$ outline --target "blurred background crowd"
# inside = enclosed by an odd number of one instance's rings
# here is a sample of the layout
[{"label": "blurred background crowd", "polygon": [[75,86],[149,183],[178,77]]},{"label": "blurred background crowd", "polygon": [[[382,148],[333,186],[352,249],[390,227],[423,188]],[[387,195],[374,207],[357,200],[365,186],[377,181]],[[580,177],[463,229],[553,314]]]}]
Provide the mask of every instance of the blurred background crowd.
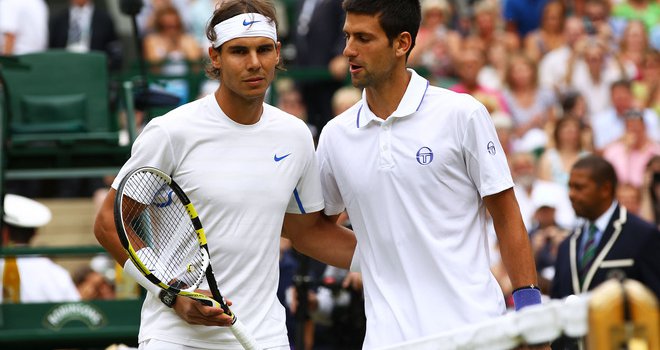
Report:
[{"label": "blurred background crowd", "polygon": [[[552,278],[557,246],[577,224],[568,195],[568,173],[575,161],[588,154],[599,154],[614,165],[619,181],[616,199],[630,211],[655,224],[660,222],[660,2],[649,0],[422,0],[422,25],[408,63],[433,84],[474,96],[488,108],[510,163],[516,194],[534,251],[542,290],[547,293]],[[136,28],[115,0],[0,0],[0,54],[15,55],[51,49],[63,49],[80,52],[95,50],[106,52],[110,70],[117,78],[139,73],[140,62],[144,62],[152,85],[180,97],[179,105],[214,91],[217,83],[203,78],[209,44],[204,31],[217,0],[145,0],[135,18]],[[347,61],[342,55],[344,40],[341,0],[275,0],[279,17],[279,35],[285,67],[269,92],[269,102],[306,121],[316,137],[327,121],[361,99],[361,92],[352,87],[347,76]],[[292,324],[291,335],[306,329],[306,347],[359,348],[360,342],[336,338],[336,334],[359,334],[365,325],[354,315],[360,312],[360,286],[341,287],[346,272],[331,270],[314,262],[303,262],[285,241],[282,245],[282,299],[302,328]],[[7,191],[33,198],[102,197],[109,179],[68,181],[57,186],[44,186],[44,181],[19,181],[7,184]],[[99,276],[112,285],[115,276],[101,273],[103,264],[98,263],[74,274],[82,298],[88,294],[82,282],[99,283]],[[497,256],[497,243],[493,232],[493,273],[498,277],[506,298],[512,289]],[[299,297],[292,292],[303,283],[309,292],[305,307],[311,312],[296,318]],[[167,111],[139,107],[138,129],[151,118]],[[336,327],[351,327],[327,338],[323,332]],[[300,276],[311,276],[311,283],[300,282]],[[99,290],[92,297],[113,296]],[[319,330],[315,347],[312,328]]]}]

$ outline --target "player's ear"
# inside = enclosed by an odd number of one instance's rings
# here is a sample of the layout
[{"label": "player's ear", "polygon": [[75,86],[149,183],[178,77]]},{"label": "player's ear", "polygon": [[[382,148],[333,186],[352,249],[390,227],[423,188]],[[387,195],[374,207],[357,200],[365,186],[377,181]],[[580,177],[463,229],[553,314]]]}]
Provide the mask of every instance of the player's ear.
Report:
[{"label": "player's ear", "polygon": [[210,46],[208,49],[208,52],[211,63],[214,68],[221,69],[220,59],[220,55],[219,51],[214,48]]},{"label": "player's ear", "polygon": [[405,56],[411,50],[412,46],[412,35],[408,32],[402,32],[395,38],[394,42],[394,46],[395,52],[398,57]]}]

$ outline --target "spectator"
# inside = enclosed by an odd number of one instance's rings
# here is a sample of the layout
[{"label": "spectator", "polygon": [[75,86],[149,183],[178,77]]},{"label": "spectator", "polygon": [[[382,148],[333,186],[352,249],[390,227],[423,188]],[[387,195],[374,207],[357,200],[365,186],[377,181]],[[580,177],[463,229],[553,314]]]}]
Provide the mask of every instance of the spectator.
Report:
[{"label": "spectator", "polygon": [[330,71],[331,78],[312,78],[296,82],[301,93],[308,112],[308,121],[320,131],[327,122],[334,117],[331,104],[332,96],[337,89],[344,85],[348,70],[348,62],[342,55],[345,39],[342,29],[344,18],[344,14],[341,8],[341,1],[304,0],[298,2],[301,4],[294,36],[296,52],[295,65],[300,68]]},{"label": "spectator", "polygon": [[503,16],[506,21],[506,25],[507,31],[516,33],[520,39],[524,40],[527,34],[539,28],[540,26],[544,8],[549,0],[507,0],[504,4],[504,11]]},{"label": "spectator", "polygon": [[492,90],[498,90],[502,89],[504,85],[509,53],[505,44],[500,41],[496,41],[486,49],[485,64],[479,72],[477,78],[479,85]]},{"label": "spectator", "polygon": [[639,72],[640,78],[632,82],[632,88],[635,104],[641,108],[647,108],[653,110],[656,114],[660,113],[660,54],[657,50],[653,49],[646,52]]},{"label": "spectator", "polygon": [[650,48],[648,37],[642,22],[637,20],[633,20],[628,22],[619,43],[618,54],[622,63],[626,66],[633,66],[635,69],[635,74],[630,77],[634,80],[640,80],[642,69],[646,55]]},{"label": "spectator", "polygon": [[[615,141],[623,136],[625,132],[625,117],[627,112],[635,108],[631,82],[627,80],[619,80],[612,84],[610,90],[612,106],[604,111],[591,117],[591,121],[594,137],[594,146],[597,152],[602,152],[608,144]],[[660,139],[660,129],[658,117],[651,109],[642,109],[643,117],[649,137],[656,142]]]},{"label": "spectator", "polygon": [[108,65],[111,70],[117,70],[121,69],[122,51],[121,44],[115,30],[114,22],[108,13],[94,4],[93,0],[70,0],[68,7],[51,18],[49,22],[49,48],[65,48],[70,51],[81,52],[87,52],[91,50],[105,52],[108,58]]},{"label": "spectator", "polygon": [[115,299],[115,293],[113,285],[100,273],[87,266],[83,266],[74,273],[73,280],[82,300],[111,300]]},{"label": "spectator", "polygon": [[628,212],[636,215],[640,215],[641,209],[641,192],[639,187],[628,183],[620,183],[617,187],[616,194],[616,198],[619,203],[623,206],[627,208]]},{"label": "spectator", "polygon": [[0,3],[0,55],[18,55],[41,51],[45,50],[48,45],[48,6],[44,0],[2,0]]},{"label": "spectator", "polygon": [[336,91],[332,98],[332,102],[333,112],[335,116],[340,114],[361,100],[362,94],[360,90],[352,86],[345,86]]},{"label": "spectator", "polygon": [[609,108],[612,103],[610,96],[609,90],[612,83],[618,80],[627,79],[634,76],[635,69],[633,65],[626,65],[625,67],[618,57],[612,53],[610,47],[605,44],[602,40],[589,38],[577,43],[569,59],[565,80],[565,87],[577,90],[586,98],[589,115],[593,116]]},{"label": "spectator", "polygon": [[617,177],[620,182],[639,188],[643,185],[644,179],[645,169],[649,161],[655,156],[660,154],[660,144],[650,139],[647,133],[642,111],[633,109],[628,111],[625,115],[625,130],[623,136],[616,141],[606,146],[603,153],[603,157],[612,164],[617,174]]},{"label": "spectator", "polygon": [[484,105],[490,113],[500,111],[509,114],[509,110],[503,97],[499,92],[480,85],[477,79],[478,75],[484,64],[482,52],[476,49],[470,49],[464,51],[457,62],[457,70],[459,82],[451,87],[450,90],[461,93],[466,93],[471,95]]},{"label": "spectator", "polygon": [[451,17],[451,10],[447,0],[426,0],[422,2],[422,20],[416,44],[411,53],[409,59],[409,64],[414,67],[423,68],[429,71],[430,75],[434,78],[447,78],[454,75],[450,47],[459,45],[461,39],[460,34],[450,29],[448,23]]},{"label": "spectator", "polygon": [[576,46],[585,36],[584,25],[581,19],[577,17],[569,17],[565,20],[564,29],[564,45],[551,51],[544,55],[539,64],[539,81],[541,86],[559,93],[564,86],[564,81],[566,74],[566,69],[569,60]]},{"label": "spectator", "polygon": [[569,176],[569,172],[575,162],[589,153],[589,146],[583,144],[583,140],[582,133],[584,129],[578,119],[567,116],[558,120],[553,131],[553,146],[545,150],[539,161],[539,179],[553,182],[567,189]]},{"label": "spectator", "polygon": [[552,298],[563,298],[572,294],[581,294],[593,289],[616,273],[622,273],[628,278],[635,279],[646,285],[656,296],[660,298],[660,260],[656,257],[660,249],[660,231],[651,224],[631,213],[615,199],[615,195],[618,181],[614,169],[609,162],[599,156],[591,155],[578,161],[572,168],[569,183],[570,189],[569,196],[576,213],[583,220],[573,233],[560,244],[556,263],[551,295]]},{"label": "spectator", "polygon": [[146,35],[144,42],[144,53],[146,61],[151,65],[152,72],[173,78],[168,80],[164,88],[169,92],[179,96],[181,105],[198,96],[190,96],[191,87],[184,76],[198,70],[202,55],[202,51],[195,38],[186,32],[181,18],[176,8],[171,6],[158,9],[155,14],[155,31]]},{"label": "spectator", "polygon": [[548,122],[554,123],[555,116],[554,112],[556,105],[556,100],[552,91],[539,87],[538,82],[538,78],[537,67],[533,60],[523,54],[515,55],[509,57],[505,79],[507,88],[504,92],[504,97],[514,122],[514,126],[516,135],[521,138],[529,131],[533,129],[543,130],[545,126]]},{"label": "spectator", "polygon": [[504,31],[499,9],[492,1],[484,0],[480,0],[473,5],[473,28],[457,48],[455,45],[451,45],[452,56],[455,60],[462,55],[463,50],[473,49],[477,49],[485,53],[489,47],[498,43],[503,43],[508,51],[518,51],[521,42],[521,38],[513,32]]},{"label": "spectator", "polygon": [[552,0],[546,4],[543,10],[543,14],[540,27],[528,34],[524,41],[524,50],[528,57],[537,62],[547,53],[564,45],[566,38],[564,34],[565,10],[564,4],[558,0]]},{"label": "spectator", "polygon": [[524,223],[528,232],[532,230],[534,223],[534,215],[537,209],[533,199],[539,196],[536,192],[541,191],[553,193],[556,201],[555,210],[555,218],[558,224],[563,227],[572,227],[575,215],[568,199],[568,194],[566,188],[552,182],[538,179],[536,175],[537,171],[537,167],[536,160],[532,154],[527,152],[517,152],[511,156],[509,161],[514,182],[514,191],[519,204]]},{"label": "spectator", "polygon": [[[2,282],[2,294],[0,302],[9,303],[29,303],[75,301],[80,300],[80,296],[68,271],[55,263],[49,258],[37,256],[15,257],[11,255],[0,259],[0,269],[3,273]],[[51,219],[51,211],[44,205],[31,199],[7,193],[4,198],[4,212],[2,230],[2,246],[28,246],[37,233],[37,229],[47,224]]]}]

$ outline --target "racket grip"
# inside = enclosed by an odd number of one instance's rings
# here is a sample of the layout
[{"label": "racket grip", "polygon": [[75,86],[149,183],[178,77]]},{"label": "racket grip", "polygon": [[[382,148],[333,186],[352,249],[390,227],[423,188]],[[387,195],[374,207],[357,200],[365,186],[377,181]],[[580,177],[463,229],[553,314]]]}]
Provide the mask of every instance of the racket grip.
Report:
[{"label": "racket grip", "polygon": [[241,321],[236,318],[234,324],[230,328],[234,335],[246,350],[262,350],[262,349]]}]

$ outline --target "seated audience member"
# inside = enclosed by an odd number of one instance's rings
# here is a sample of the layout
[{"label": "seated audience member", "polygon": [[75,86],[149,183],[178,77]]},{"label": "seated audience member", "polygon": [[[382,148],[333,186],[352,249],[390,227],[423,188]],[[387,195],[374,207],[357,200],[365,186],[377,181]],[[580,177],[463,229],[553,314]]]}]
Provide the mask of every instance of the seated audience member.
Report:
[{"label": "seated audience member", "polygon": [[646,130],[642,111],[638,110],[630,110],[626,113],[625,120],[625,131],[623,136],[616,141],[606,146],[603,153],[603,157],[611,163],[616,171],[618,179],[621,183],[629,184],[639,188],[643,185],[645,170],[646,166],[652,157],[660,154],[660,144],[650,139]]},{"label": "seated audience member", "polygon": [[509,113],[509,109],[503,97],[498,91],[489,89],[479,84],[477,78],[480,71],[484,64],[483,56],[482,52],[476,49],[470,49],[464,51],[458,60],[456,66],[459,79],[459,82],[451,87],[450,90],[460,93],[467,93],[471,95],[484,105],[490,113],[498,111]]},{"label": "seated audience member", "polygon": [[[5,256],[0,262],[2,294],[0,302],[5,303],[30,303],[76,301],[80,300],[80,296],[68,271],[56,264],[49,258],[37,256]],[[44,205],[31,199],[11,194],[6,194],[4,200],[4,212],[1,238],[3,246],[28,246],[37,233],[38,228],[47,224],[51,219],[51,211]]]},{"label": "seated audience member", "polygon": [[624,64],[608,45],[603,40],[591,38],[584,38],[576,44],[568,61],[565,79],[565,88],[577,90],[584,96],[588,104],[588,111],[591,117],[606,110],[612,105],[610,90],[611,85],[617,81],[629,79],[635,76],[636,69],[631,63]]},{"label": "seated audience member", "polygon": [[202,50],[194,37],[187,33],[180,15],[176,8],[172,7],[165,7],[156,11],[155,16],[155,32],[145,35],[144,42],[144,51],[145,59],[150,63],[158,66],[157,72],[166,75],[182,75],[188,73],[188,63],[200,60],[202,56]]},{"label": "seated audience member", "polygon": [[83,266],[74,273],[73,280],[82,300],[111,300],[115,299],[115,294],[113,285],[100,273],[87,266]]},{"label": "seated audience member", "polygon": [[556,0],[548,2],[544,8],[540,27],[527,35],[524,39],[524,50],[527,56],[535,62],[539,62],[544,55],[549,52],[560,47],[565,44],[564,26],[566,15],[565,7],[563,2]]},{"label": "seated audience member", "polygon": [[507,105],[513,118],[515,131],[518,137],[523,137],[529,131],[533,129],[543,130],[548,122],[553,123],[555,119],[554,111],[557,104],[555,97],[552,91],[538,86],[538,80],[537,67],[533,60],[526,56],[522,55],[513,55],[509,57],[505,78],[506,88],[503,94]]},{"label": "seated audience member", "polygon": [[460,37],[458,33],[450,29],[447,24],[451,17],[451,10],[449,4],[446,0],[426,0],[421,2],[422,19],[415,46],[411,52],[408,60],[408,64],[414,67],[423,68],[427,69],[433,78],[449,77],[453,75],[453,66],[449,48],[450,42],[459,41]]},{"label": "seated audience member", "polygon": [[623,274],[626,278],[635,279],[646,285],[656,296],[660,298],[660,260],[656,257],[660,249],[660,231],[653,225],[631,213],[615,199],[618,182],[615,170],[607,160],[598,156],[590,155],[579,160],[572,168],[569,183],[570,189],[569,196],[575,212],[582,220],[574,231],[559,247],[551,293],[551,298],[564,298],[572,294],[581,294],[592,290],[615,274]]},{"label": "seated audience member", "polygon": [[582,143],[584,139],[582,135],[583,129],[582,125],[578,119],[568,116],[559,119],[556,124],[552,133],[552,146],[544,151],[539,161],[539,178],[543,180],[553,182],[567,188],[568,184],[569,172],[573,164],[580,158],[589,153],[589,146]]},{"label": "seated audience member", "polygon": [[104,52],[108,58],[108,65],[111,70],[117,70],[121,69],[122,53],[121,43],[115,29],[114,23],[109,13],[95,5],[92,0],[69,0],[69,6],[52,17],[49,22],[49,48],[65,48],[70,51],[79,52],[87,52],[92,50]]},{"label": "seated audience member", "polygon": [[[620,80],[613,83],[610,88],[612,106],[602,112],[592,116],[591,121],[594,137],[594,147],[596,151],[602,152],[607,145],[622,137],[625,133],[625,121],[626,113],[635,108],[631,82],[628,80]],[[660,126],[657,114],[648,108],[642,110],[643,118],[649,137],[656,142],[660,140]]]}]

